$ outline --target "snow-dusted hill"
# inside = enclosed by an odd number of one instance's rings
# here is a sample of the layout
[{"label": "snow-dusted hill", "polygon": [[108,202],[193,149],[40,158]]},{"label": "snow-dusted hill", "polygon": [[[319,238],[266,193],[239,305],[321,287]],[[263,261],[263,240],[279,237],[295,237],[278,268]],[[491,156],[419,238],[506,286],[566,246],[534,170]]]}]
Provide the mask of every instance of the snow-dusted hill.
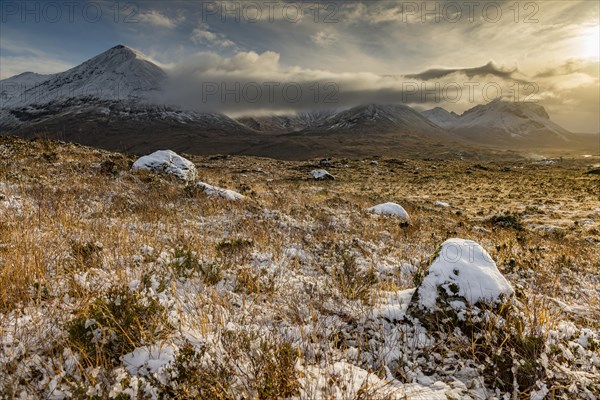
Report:
[{"label": "snow-dusted hill", "polygon": [[567,143],[572,140],[572,134],[568,131],[552,121],[543,106],[533,103],[503,101],[498,99],[486,104],[478,105],[466,111],[460,116],[438,107],[421,113],[433,122],[443,127],[455,135],[481,144],[488,145],[518,146],[523,144],[556,145]]},{"label": "snow-dusted hill", "polygon": [[432,122],[439,126],[444,128],[451,127],[460,117],[459,115],[453,112],[450,112],[440,107],[436,107],[436,108],[422,112],[421,114],[423,115]]},{"label": "snow-dusted hill", "polygon": [[324,120],[320,127],[328,130],[351,129],[395,130],[401,130],[409,132],[433,132],[444,133],[439,127],[408,106],[402,105],[391,105],[369,104],[355,107],[335,114]]},{"label": "snow-dusted hill", "polygon": [[534,103],[519,103],[496,100],[485,105],[479,105],[463,113],[452,127],[453,131],[461,133],[465,136],[473,138],[488,136],[486,132],[490,132],[494,135],[500,134],[503,139],[524,139],[533,138],[544,134],[550,139],[568,140],[569,131],[551,121],[544,107]]},{"label": "snow-dusted hill", "polygon": [[295,132],[314,127],[321,123],[328,117],[332,115],[332,112],[323,111],[325,112],[303,112],[295,114],[287,115],[261,116],[250,116],[237,118],[237,121],[254,130],[265,133],[276,133]]},{"label": "snow-dusted hill", "polygon": [[[15,94],[9,91],[11,85],[24,85],[28,87],[33,87],[52,78],[56,74],[40,74],[32,72],[24,72],[14,76],[1,81],[3,83],[2,94],[3,96],[7,96],[10,94]],[[3,97],[2,100],[3,102],[8,99]]]},{"label": "snow-dusted hill", "polygon": [[392,105],[366,104],[339,111],[331,110],[308,112],[303,112],[291,115],[283,115],[254,117],[250,116],[239,118],[238,121],[257,131],[273,133],[297,132],[310,133],[331,133],[335,132],[350,133],[357,131],[364,133],[372,132],[376,133],[383,132],[430,132],[435,131],[443,134],[438,126],[432,123],[410,107],[403,105]]}]

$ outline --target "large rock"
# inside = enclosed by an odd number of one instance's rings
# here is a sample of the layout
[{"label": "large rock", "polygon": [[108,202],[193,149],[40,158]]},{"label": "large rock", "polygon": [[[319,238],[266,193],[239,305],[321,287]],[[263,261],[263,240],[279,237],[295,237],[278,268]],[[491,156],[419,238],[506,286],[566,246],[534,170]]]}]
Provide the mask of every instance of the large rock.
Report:
[{"label": "large rock", "polygon": [[404,208],[398,204],[391,202],[387,202],[389,203],[385,203],[377,205],[368,209],[369,212],[382,215],[388,215],[395,216],[407,223],[411,221],[410,216]]},{"label": "large rock", "polygon": [[493,309],[503,304],[514,294],[513,288],[500,272],[487,251],[474,241],[456,238],[446,240],[434,254],[427,274],[415,292],[408,307],[408,314],[419,319],[427,325],[431,325],[441,315],[448,317],[456,316],[460,320],[469,312],[487,309]]},{"label": "large rock", "polygon": [[132,169],[133,171],[140,170],[148,170],[153,172],[162,173],[175,176],[180,179],[187,181],[191,181],[195,180],[197,176],[197,172],[196,168],[192,162],[170,150],[161,150],[140,158],[133,164]]}]

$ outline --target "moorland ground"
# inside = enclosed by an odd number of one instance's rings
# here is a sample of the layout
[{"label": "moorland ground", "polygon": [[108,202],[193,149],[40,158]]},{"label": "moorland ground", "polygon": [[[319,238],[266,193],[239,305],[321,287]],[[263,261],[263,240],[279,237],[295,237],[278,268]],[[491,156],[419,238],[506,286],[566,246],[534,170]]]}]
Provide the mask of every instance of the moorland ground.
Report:
[{"label": "moorland ground", "polygon": [[[319,166],[319,161],[288,161],[236,156],[189,157],[198,168],[199,180],[243,193],[247,200],[236,202],[211,197],[173,178],[129,169],[135,157],[60,142],[4,138],[0,138],[0,393],[7,398],[26,396],[53,398],[69,397],[288,398],[371,398],[433,396],[485,398],[542,393],[559,398],[599,397],[598,374],[600,350],[596,342],[600,323],[600,175],[590,173],[598,159],[567,158],[552,160],[517,158],[512,160],[334,159],[327,169],[336,180],[315,182],[308,173]],[[407,326],[392,320],[389,310],[405,311],[406,291],[418,285],[437,246],[452,236],[480,242],[516,290],[524,326],[510,335],[541,340],[531,355],[525,345],[507,349],[521,357],[510,379],[498,371],[503,367],[480,342],[460,345],[445,339],[444,345],[399,332]],[[413,218],[410,225],[366,212],[367,207],[390,201],[401,204]],[[157,362],[146,371],[128,367],[123,356],[144,350]],[[537,366],[529,372],[519,371],[529,361]],[[477,346],[489,352],[488,358],[479,356]]]}]

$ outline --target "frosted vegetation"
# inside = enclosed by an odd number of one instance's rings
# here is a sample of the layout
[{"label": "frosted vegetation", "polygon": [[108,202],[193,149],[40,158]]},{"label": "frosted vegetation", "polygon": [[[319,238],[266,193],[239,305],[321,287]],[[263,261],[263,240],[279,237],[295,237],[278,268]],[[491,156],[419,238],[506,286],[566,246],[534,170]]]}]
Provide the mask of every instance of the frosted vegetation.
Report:
[{"label": "frosted vegetation", "polygon": [[327,167],[337,179],[316,182],[310,174],[320,162],[288,162],[242,157],[192,157],[163,152],[141,159],[67,144],[0,139],[0,398],[25,398],[378,399],[597,399],[600,395],[600,313],[598,271],[600,260],[600,202],[595,194],[599,178],[583,164],[561,162],[541,166],[530,161],[515,162],[507,173],[503,164],[487,163],[484,170],[464,161],[433,162],[388,159],[370,160],[332,160]]}]

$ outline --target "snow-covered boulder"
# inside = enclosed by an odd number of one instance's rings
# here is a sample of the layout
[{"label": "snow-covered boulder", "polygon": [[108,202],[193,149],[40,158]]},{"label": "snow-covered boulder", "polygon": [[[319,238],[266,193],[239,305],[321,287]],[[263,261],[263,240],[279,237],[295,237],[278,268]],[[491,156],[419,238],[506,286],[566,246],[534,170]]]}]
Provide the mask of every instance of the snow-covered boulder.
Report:
[{"label": "snow-covered boulder", "polygon": [[427,274],[415,292],[408,309],[409,314],[418,317],[439,312],[449,316],[449,311],[459,315],[463,311],[483,306],[493,307],[502,304],[515,293],[511,285],[500,272],[487,251],[474,241],[456,238],[452,238],[444,242],[438,249],[434,255]]},{"label": "snow-covered boulder", "polygon": [[203,182],[198,182],[196,187],[204,192],[207,196],[212,197],[219,197],[225,199],[229,201],[237,201],[244,200],[246,197],[239,193],[232,190],[224,189],[217,187],[211,185]]},{"label": "snow-covered boulder", "polygon": [[380,204],[370,208],[366,211],[377,214],[395,216],[406,222],[410,222],[410,217],[406,210],[403,207],[396,203],[390,202]]},{"label": "snow-covered boulder", "polygon": [[324,169],[320,169],[318,170],[314,170],[310,172],[311,176],[316,180],[333,180],[336,178]]},{"label": "snow-covered boulder", "polygon": [[133,164],[132,169],[133,171],[140,170],[147,170],[159,173],[164,173],[169,175],[173,175],[185,181],[192,181],[196,179],[197,173],[196,168],[192,162],[170,150],[161,150],[140,158]]}]

